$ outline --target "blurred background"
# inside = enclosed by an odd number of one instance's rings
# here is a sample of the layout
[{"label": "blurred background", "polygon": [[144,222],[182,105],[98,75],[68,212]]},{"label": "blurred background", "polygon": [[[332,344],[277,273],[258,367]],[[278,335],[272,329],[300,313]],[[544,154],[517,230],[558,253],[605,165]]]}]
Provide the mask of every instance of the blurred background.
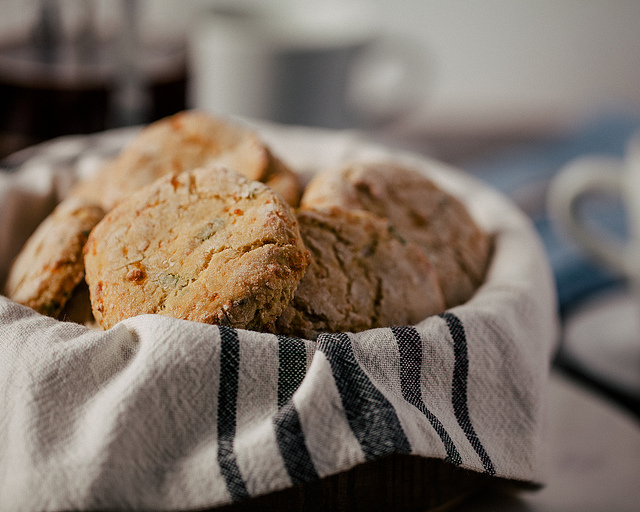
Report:
[{"label": "blurred background", "polygon": [[[281,34],[288,29],[316,33],[315,50],[330,43],[348,46],[345,31],[353,31],[351,45],[370,37],[384,38],[414,49],[404,69],[394,69],[387,47],[386,68],[360,72],[360,91],[349,91],[351,106],[368,104],[369,112],[329,126],[376,129],[448,159],[460,160],[495,143],[569,131],[592,116],[613,109],[640,110],[640,30],[640,3],[632,0],[581,0],[533,1],[487,0],[480,3],[469,0],[330,0],[319,6],[310,0],[239,1],[203,0],[0,0],[0,157],[22,147],[63,133],[86,133],[125,124],[148,121],[188,106],[203,106],[230,98],[215,90],[203,91],[202,86],[217,87],[237,81],[246,103],[261,101],[248,96],[247,82],[261,75],[248,73],[259,66],[246,57],[245,75],[230,75],[219,55],[203,59],[203,48],[208,38],[220,47],[234,43],[229,37],[220,43],[224,28],[219,30],[220,13],[242,8],[277,18]],[[282,119],[307,124],[332,124],[300,113]],[[278,114],[255,106],[245,111],[280,120]],[[371,112],[371,103],[395,112]],[[295,22],[281,13],[302,13]],[[263,34],[273,44],[273,34]],[[335,67],[329,71],[342,79]],[[289,102],[306,100],[290,96]]]},{"label": "blurred background", "polygon": [[[622,158],[628,138],[640,128],[640,1],[560,0],[546,1],[476,0],[288,0],[0,0],[0,162],[5,170],[17,169],[22,161],[19,150],[64,135],[89,134],[120,127],[144,124],[186,108],[201,108],[217,114],[336,129],[354,129],[388,145],[425,154],[460,167],[510,196],[531,218],[546,245],[557,282],[560,312],[568,327],[588,299],[625,285],[624,278],[591,258],[556,231],[545,211],[549,183],[561,168],[575,157],[596,153]],[[608,342],[573,343],[568,334],[558,353],[558,364],[581,375],[596,375],[599,387],[640,415],[640,358],[637,349],[628,354],[629,338],[639,338],[636,324],[624,331],[619,328],[603,336],[619,338]],[[626,229],[624,213],[619,206],[595,207],[594,214],[622,233]],[[612,360],[603,366],[603,345]]]}]

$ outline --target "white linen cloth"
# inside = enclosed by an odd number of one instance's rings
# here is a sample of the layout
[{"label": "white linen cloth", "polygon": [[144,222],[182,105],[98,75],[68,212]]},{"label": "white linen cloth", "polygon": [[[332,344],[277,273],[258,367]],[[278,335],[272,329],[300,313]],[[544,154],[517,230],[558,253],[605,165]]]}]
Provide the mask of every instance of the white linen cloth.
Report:
[{"label": "white linen cloth", "polygon": [[[390,453],[408,453],[445,460],[465,468],[521,482],[545,483],[545,393],[551,356],[558,333],[555,287],[544,250],[529,220],[510,201],[464,173],[428,159],[373,145],[354,133],[257,124],[257,128],[275,153],[306,177],[322,167],[353,158],[392,158],[412,165],[463,200],[477,221],[495,236],[495,250],[485,283],[468,303],[414,325],[320,336],[317,342],[201,324],[154,315],[131,318],[103,332],[45,317],[0,296],[0,510],[143,509],[165,510],[213,507],[331,475]],[[0,280],[28,234],[63,195],[75,178],[96,168],[101,159],[122,147],[135,131],[129,129],[85,137],[68,137],[34,149],[22,166],[0,178]]]}]

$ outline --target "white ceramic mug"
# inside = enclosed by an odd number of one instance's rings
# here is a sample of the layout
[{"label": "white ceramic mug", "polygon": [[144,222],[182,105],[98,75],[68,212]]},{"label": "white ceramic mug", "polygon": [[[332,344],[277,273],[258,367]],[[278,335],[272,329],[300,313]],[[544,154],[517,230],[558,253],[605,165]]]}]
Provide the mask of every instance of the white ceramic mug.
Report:
[{"label": "white ceramic mug", "polygon": [[[601,156],[592,156],[576,159],[560,170],[550,185],[548,196],[548,209],[551,220],[567,233],[593,257],[629,280],[636,289],[640,291],[640,133],[629,139],[625,159]],[[579,202],[590,194],[605,194],[621,200],[628,228],[628,236],[624,239],[588,224],[580,214]]]},{"label": "white ceramic mug", "polygon": [[397,39],[382,39],[371,10],[353,2],[338,2],[327,5],[323,2],[289,3],[284,8],[281,2],[262,6],[238,7],[230,4],[227,8],[219,7],[202,15],[189,37],[189,54],[190,70],[189,105],[218,114],[225,114],[287,123],[335,128],[362,127],[389,122],[414,109],[427,95],[430,70],[426,52],[419,45]]}]

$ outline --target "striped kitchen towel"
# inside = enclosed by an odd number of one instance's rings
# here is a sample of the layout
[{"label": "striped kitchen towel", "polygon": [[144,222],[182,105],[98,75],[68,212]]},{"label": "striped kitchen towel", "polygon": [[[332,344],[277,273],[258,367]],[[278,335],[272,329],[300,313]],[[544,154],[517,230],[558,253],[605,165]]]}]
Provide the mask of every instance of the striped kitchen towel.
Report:
[{"label": "striped kitchen towel", "polygon": [[[478,221],[495,236],[495,249],[485,283],[469,302],[414,325],[375,329],[359,333],[323,334],[315,341],[195,323],[156,315],[145,315],[125,320],[105,332],[47,318],[0,295],[0,510],[151,509],[156,510],[197,509],[225,505],[327,477],[392,454],[411,454],[517,482],[540,484],[545,482],[545,389],[558,326],[555,287],[543,246],[528,218],[506,198],[460,172],[425,158],[398,154],[366,144],[351,133],[338,133],[273,126],[260,129],[275,151],[303,172],[349,157],[380,156],[406,160],[460,197]],[[25,183],[25,168],[14,171],[0,186],[0,223],[16,222],[16,204],[3,201]]]}]

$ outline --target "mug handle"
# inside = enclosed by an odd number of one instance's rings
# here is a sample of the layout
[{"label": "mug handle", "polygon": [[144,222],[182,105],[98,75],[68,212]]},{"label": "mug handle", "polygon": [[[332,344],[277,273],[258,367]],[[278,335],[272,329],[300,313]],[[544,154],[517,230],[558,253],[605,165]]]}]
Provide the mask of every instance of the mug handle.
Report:
[{"label": "mug handle", "polygon": [[601,193],[620,196],[623,192],[623,168],[620,160],[608,157],[593,156],[580,158],[570,163],[559,171],[550,184],[547,199],[548,212],[552,222],[564,230],[580,245],[596,259],[612,267],[619,272],[625,273],[627,269],[626,246],[623,241],[586,225],[579,214],[579,201],[590,193]]},{"label": "mug handle", "polygon": [[356,56],[350,67],[347,79],[346,102],[352,113],[360,123],[367,127],[378,127],[390,124],[419,108],[428,98],[433,80],[434,67],[429,51],[423,44],[400,36],[387,34],[366,44]]}]

